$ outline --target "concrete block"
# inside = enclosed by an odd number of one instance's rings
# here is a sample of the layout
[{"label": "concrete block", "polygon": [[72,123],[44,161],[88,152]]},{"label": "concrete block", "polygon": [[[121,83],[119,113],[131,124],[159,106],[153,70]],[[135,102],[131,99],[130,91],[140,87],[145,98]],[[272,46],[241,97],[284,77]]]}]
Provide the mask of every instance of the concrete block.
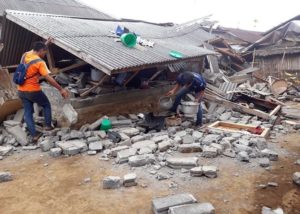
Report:
[{"label": "concrete block", "polygon": [[106,133],[105,131],[101,130],[97,131],[92,132],[94,133],[94,136],[97,136],[101,138],[101,139],[105,139],[107,134]]},{"label": "concrete block", "polygon": [[130,157],[136,155],[137,151],[138,150],[134,148],[130,148],[130,149],[119,151],[117,154],[116,162],[120,164],[128,162],[129,158]]},{"label": "concrete block", "polygon": [[0,183],[5,182],[12,181],[13,179],[13,177],[11,173],[9,172],[0,172]]},{"label": "concrete block", "polygon": [[158,143],[169,139],[169,136],[167,135],[163,135],[159,136],[155,136],[150,139],[156,143]]},{"label": "concrete block", "polygon": [[187,132],[185,131],[181,131],[177,132],[174,136],[175,137],[180,137],[181,138],[185,136],[186,134],[187,136]]},{"label": "concrete block", "polygon": [[110,140],[109,139],[101,141],[102,144],[105,149],[110,149],[114,147],[116,145]]},{"label": "concrete block", "polygon": [[67,119],[70,124],[75,124],[78,120],[78,114],[71,104],[67,103],[66,105],[65,103],[62,109],[63,114],[66,119]]},{"label": "concrete block", "polygon": [[23,145],[22,150],[28,150],[26,151],[35,150],[39,148],[37,145],[36,145],[32,145],[34,146],[24,146]]},{"label": "concrete block", "polygon": [[24,146],[28,145],[29,142],[27,138],[27,135],[23,129],[19,126],[14,126],[6,129],[8,132],[9,133],[14,136],[14,137],[20,145]]},{"label": "concrete block", "polygon": [[242,151],[238,153],[237,158],[239,161],[244,162],[249,162],[250,159],[248,153],[246,151]]},{"label": "concrete block", "polygon": [[98,136],[90,136],[92,137],[88,137],[87,140],[87,144],[91,144],[90,143],[99,141],[102,139]]},{"label": "concrete block", "polygon": [[91,142],[88,146],[90,151],[95,151],[99,152],[99,151],[103,150],[103,145],[101,141],[97,141],[95,142]]},{"label": "concrete block", "polygon": [[144,148],[140,148],[138,151],[139,156],[140,155],[145,154],[152,154],[153,152],[151,148],[147,147],[142,147]]},{"label": "concrete block", "polygon": [[208,146],[204,146],[203,148],[202,155],[203,157],[208,158],[214,158],[218,156],[218,150],[216,148]]},{"label": "concrete block", "polygon": [[215,209],[212,204],[208,203],[196,203],[194,204],[182,205],[180,206],[170,207],[168,214],[215,214]]},{"label": "concrete block", "polygon": [[117,157],[117,153],[123,150],[126,150],[130,148],[127,146],[119,146],[111,149],[111,153],[110,153],[112,157]]},{"label": "concrete block", "polygon": [[248,154],[252,153],[252,148],[251,147],[239,144],[234,144],[234,150],[238,152],[240,152],[244,151],[248,153]]},{"label": "concrete block", "polygon": [[116,189],[120,187],[121,185],[121,178],[117,176],[109,176],[104,178],[102,183],[103,185],[103,189]]},{"label": "concrete block", "polygon": [[13,120],[18,122],[21,123],[22,123],[22,122],[24,118],[24,109],[22,108],[23,109],[19,109],[14,116]]},{"label": "concrete block", "polygon": [[194,143],[190,144],[185,144],[179,145],[177,150],[179,151],[177,152],[186,153],[190,153],[201,152],[202,150],[202,149],[199,143]]},{"label": "concrete block", "polygon": [[222,154],[224,149],[222,145],[221,144],[213,143],[211,144],[210,145],[210,146],[217,149],[218,154]]},{"label": "concrete block", "polygon": [[197,202],[197,201],[193,195],[187,193],[183,193],[181,194],[171,195],[169,196],[158,198],[153,199],[152,202],[152,209],[155,214],[168,214],[169,207],[170,208],[176,206],[188,204],[192,204]]},{"label": "concrete block", "polygon": [[173,142],[171,139],[166,139],[168,140],[164,140],[164,141],[159,143],[158,145],[158,149],[160,152],[164,152],[168,150],[171,146],[172,148]]},{"label": "concrete block", "polygon": [[198,158],[196,157],[170,157],[166,159],[167,165],[168,166],[172,168],[179,169],[183,168],[188,169],[190,169],[197,166],[198,164]]},{"label": "concrete block", "polygon": [[140,132],[137,128],[123,128],[119,130],[121,131],[119,132],[123,133],[128,136],[131,137],[138,135]]},{"label": "concrete block", "polygon": [[202,169],[204,176],[211,178],[216,178],[217,176],[217,172],[218,170],[216,166],[202,166]]},{"label": "concrete block", "polygon": [[123,182],[123,186],[127,187],[136,186],[137,186],[137,181],[136,183],[137,175],[135,173],[132,173],[124,175]]},{"label": "concrete block", "polygon": [[161,180],[166,180],[170,178],[170,176],[168,174],[160,172],[159,171],[156,175],[156,179],[160,181]]},{"label": "concrete block", "polygon": [[121,120],[117,120],[111,121],[112,125],[114,128],[121,127],[127,127],[132,126],[132,121],[129,119],[125,119]]},{"label": "concrete block", "polygon": [[259,161],[259,165],[262,167],[269,167],[270,165],[270,160],[267,158],[261,158]]},{"label": "concrete block", "polygon": [[195,142],[194,138],[190,135],[186,135],[182,137],[182,143],[185,144],[190,144],[195,143]]},{"label": "concrete block", "polygon": [[45,140],[40,143],[40,147],[43,152],[48,152],[51,148],[55,147],[55,143],[52,141],[48,139]]},{"label": "concrete block", "polygon": [[197,141],[199,140],[203,137],[203,133],[198,131],[193,131],[192,136],[196,142]]},{"label": "concrete block", "polygon": [[131,138],[131,142],[134,143],[141,141],[148,140],[149,139],[149,135],[138,135],[136,136],[135,136]]},{"label": "concrete block", "polygon": [[190,175],[193,177],[201,177],[203,174],[202,166],[198,166],[200,167],[195,167],[191,169],[190,170]]},{"label": "concrete block", "polygon": [[61,156],[62,152],[62,149],[60,148],[51,148],[50,151],[50,153],[49,153],[51,157],[55,157],[54,158]]},{"label": "concrete block", "polygon": [[266,157],[270,159],[269,160],[273,161],[277,161],[278,159],[278,153],[275,152],[269,149],[265,149],[261,151],[261,155],[262,157]]},{"label": "concrete block", "polygon": [[3,122],[3,124],[6,129],[16,126],[21,126],[21,122],[13,120],[7,120]]},{"label": "concrete block", "polygon": [[69,141],[62,141],[56,142],[56,146],[62,149],[64,154],[67,155],[74,155],[79,153],[84,152],[88,150],[87,143],[86,145],[85,140],[73,140]]},{"label": "concrete block", "polygon": [[205,136],[202,141],[203,144],[206,145],[210,145],[212,143],[218,143],[221,139],[222,138],[221,135],[214,134],[210,134],[206,136]]},{"label": "concrete block", "polygon": [[155,158],[153,154],[146,154],[144,155],[138,155],[129,157],[129,165],[132,167],[138,167],[143,166],[149,164],[155,163]]},{"label": "concrete block", "polygon": [[221,115],[219,118],[221,121],[225,121],[229,120],[230,117],[231,119],[232,113],[230,112],[226,112],[222,114]]}]

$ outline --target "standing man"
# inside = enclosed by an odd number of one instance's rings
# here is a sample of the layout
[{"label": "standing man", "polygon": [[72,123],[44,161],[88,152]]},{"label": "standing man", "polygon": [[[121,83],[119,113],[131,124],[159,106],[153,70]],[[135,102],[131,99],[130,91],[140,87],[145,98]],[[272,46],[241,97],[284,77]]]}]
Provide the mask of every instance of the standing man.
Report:
[{"label": "standing man", "polygon": [[46,127],[45,126],[45,130],[49,130],[53,129],[52,124],[52,120],[51,107],[50,103],[48,99],[41,89],[39,82],[40,75],[42,76],[54,87],[59,90],[61,94],[64,98],[68,98],[68,91],[64,89],[50,76],[50,72],[46,64],[42,59],[46,56],[47,50],[47,45],[52,41],[49,38],[46,43],[40,42],[35,42],[32,50],[23,54],[21,61],[24,64],[28,64],[33,61],[35,62],[28,67],[24,84],[18,86],[18,95],[22,101],[25,113],[24,114],[26,124],[29,131],[33,139],[33,142],[37,142],[41,134],[36,132],[35,123],[33,117],[34,110],[33,106],[34,102],[43,107]]},{"label": "standing man", "polygon": [[[170,110],[171,111],[176,113],[177,112],[177,108],[180,103],[182,98],[187,94],[193,92],[194,92],[196,96],[194,101],[200,103],[197,115],[196,127],[197,126],[202,126],[202,110],[201,103],[204,93],[206,86],[206,82],[202,76],[198,73],[190,72],[184,72],[179,74],[176,81],[177,83],[175,87],[167,93],[167,96],[171,96],[175,94],[176,94],[175,102]],[[178,93],[176,92],[179,91]]]}]

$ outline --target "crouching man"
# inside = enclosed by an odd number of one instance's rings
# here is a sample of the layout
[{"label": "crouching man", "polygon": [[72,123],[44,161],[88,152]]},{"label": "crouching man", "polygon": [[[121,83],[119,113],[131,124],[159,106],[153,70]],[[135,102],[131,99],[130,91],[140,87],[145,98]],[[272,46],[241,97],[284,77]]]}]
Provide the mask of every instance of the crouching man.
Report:
[{"label": "crouching man", "polygon": [[176,113],[177,111],[178,106],[180,103],[182,98],[189,93],[190,93],[194,92],[196,96],[194,101],[199,103],[199,109],[197,115],[196,126],[202,126],[202,111],[201,102],[204,95],[204,93],[206,86],[206,82],[202,76],[198,73],[190,72],[184,72],[179,74],[176,81],[177,83],[175,87],[166,94],[166,96],[171,96],[175,94],[176,94],[175,102],[170,110],[171,111]]},{"label": "crouching man", "polygon": [[42,76],[54,87],[59,90],[61,94],[64,98],[68,98],[68,91],[64,89],[49,75],[50,73],[45,62],[41,59],[45,57],[47,50],[47,45],[52,41],[48,40],[46,43],[40,42],[36,42],[32,50],[23,54],[21,61],[21,64],[25,64],[28,65],[25,76],[25,80],[23,84],[18,85],[18,95],[22,101],[25,113],[24,114],[25,121],[28,129],[33,139],[33,142],[37,142],[41,134],[36,132],[35,123],[33,117],[34,110],[33,105],[35,103],[44,108],[43,109],[45,120],[46,125],[45,130],[50,130],[53,128],[51,122],[52,124],[51,106],[49,101],[47,97],[43,92],[39,83],[40,76]]}]

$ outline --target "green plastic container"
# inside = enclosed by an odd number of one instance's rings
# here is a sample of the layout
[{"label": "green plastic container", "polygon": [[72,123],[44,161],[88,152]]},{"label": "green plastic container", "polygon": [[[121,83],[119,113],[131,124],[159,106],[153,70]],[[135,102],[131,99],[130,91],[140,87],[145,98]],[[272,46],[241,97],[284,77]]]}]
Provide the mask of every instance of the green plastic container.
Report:
[{"label": "green plastic container", "polygon": [[137,43],[137,38],[135,34],[131,33],[124,33],[123,35],[122,33],[121,39],[122,43],[127,47],[131,48],[135,46]]},{"label": "green plastic container", "polygon": [[183,58],[183,54],[179,52],[173,50],[169,52],[169,55],[175,58],[179,59]]},{"label": "green plastic container", "polygon": [[103,119],[100,127],[100,130],[102,130],[106,131],[112,128],[112,125],[110,120],[108,119]]}]

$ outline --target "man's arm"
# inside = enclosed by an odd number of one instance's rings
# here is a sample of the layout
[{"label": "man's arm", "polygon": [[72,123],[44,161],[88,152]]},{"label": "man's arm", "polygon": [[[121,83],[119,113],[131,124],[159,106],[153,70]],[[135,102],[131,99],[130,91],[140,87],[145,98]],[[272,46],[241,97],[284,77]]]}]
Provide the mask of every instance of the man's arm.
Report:
[{"label": "man's arm", "polygon": [[180,88],[181,87],[177,82],[176,86],[167,93],[166,96],[171,96],[175,94],[176,94],[176,93]]},{"label": "man's arm", "polygon": [[67,90],[63,88],[58,84],[54,78],[49,75],[45,75],[47,76],[44,76],[47,81],[54,87],[58,90],[65,99],[68,98],[69,94]]},{"label": "man's arm", "polygon": [[201,90],[203,91],[200,91],[197,95],[195,99],[196,102],[201,102],[203,98],[205,91],[206,90]]}]

